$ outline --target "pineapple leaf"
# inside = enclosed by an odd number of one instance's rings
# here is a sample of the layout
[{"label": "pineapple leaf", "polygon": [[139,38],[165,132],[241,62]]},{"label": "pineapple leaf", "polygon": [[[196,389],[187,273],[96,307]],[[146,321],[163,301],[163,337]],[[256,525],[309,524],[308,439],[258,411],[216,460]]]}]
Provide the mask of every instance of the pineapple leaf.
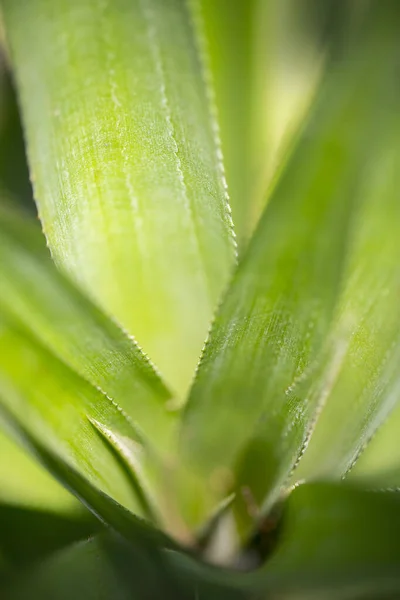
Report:
[{"label": "pineapple leaf", "polygon": [[30,570],[25,570],[22,578],[20,572],[7,580],[3,586],[3,592],[9,600],[21,600],[28,597],[34,600],[69,600],[73,597],[77,600],[97,600],[101,598],[105,600],[140,600],[140,596],[133,595],[132,589],[127,590],[125,585],[104,549],[100,539],[94,538],[73,545],[61,552],[57,553]]},{"label": "pineapple leaf", "polygon": [[[98,533],[101,528],[100,522],[87,512],[68,515],[13,505],[0,503],[0,553],[5,560],[7,571],[14,571],[18,568],[41,560],[46,556],[77,541],[86,539],[90,536]],[[0,568],[0,575],[5,570]]]},{"label": "pineapple leaf", "polygon": [[[198,578],[220,587],[224,587],[253,600],[280,598],[287,600],[316,600],[320,598],[347,600],[393,597],[400,592],[400,580],[398,567],[400,560],[400,494],[392,492],[367,492],[345,484],[313,483],[298,486],[285,500],[279,514],[277,542],[265,563],[250,572],[240,572],[205,565],[179,552],[165,550],[174,569],[180,569],[189,581]],[[259,559],[252,554],[255,544],[238,558],[238,565],[243,569],[254,567]],[[258,533],[257,544],[261,550],[269,547],[269,523],[264,522]]]},{"label": "pineapple leaf", "polygon": [[[7,68],[5,59],[0,48],[0,167],[0,189],[4,191],[25,209],[33,212],[34,206],[26,161],[25,150],[19,113],[15,93],[11,83],[11,74]],[[0,202],[3,203],[3,197]]]},{"label": "pineapple leaf", "polygon": [[[277,496],[303,451],[321,399],[318,394],[309,395],[303,384],[313,378],[321,366],[321,355],[332,320],[345,269],[351,224],[366,173],[376,157],[376,148],[388,123],[388,113],[393,101],[393,84],[398,66],[397,23],[397,9],[384,4],[370,11],[348,41],[334,52],[311,115],[278,183],[257,230],[239,266],[217,316],[203,355],[183,418],[182,437],[182,453],[190,467],[209,482],[217,482],[214,492],[222,496],[236,489],[238,517],[246,531],[265,503],[265,509]],[[339,358],[324,352],[324,368],[333,368]]]},{"label": "pineapple leaf", "polygon": [[254,28],[259,0],[249,0],[245,2],[232,2],[228,0],[190,0],[194,23],[200,46],[203,50],[207,76],[210,80],[213,108],[221,130],[221,140],[225,163],[234,223],[240,241],[246,233],[248,206],[251,200],[252,150],[251,128],[253,113],[253,88]]},{"label": "pineapple leaf", "polygon": [[393,489],[400,490],[400,457],[398,439],[400,427],[400,406],[398,396],[394,398],[389,398],[388,408],[395,403],[393,410],[379,428],[382,415],[377,420],[375,433],[374,433],[352,469],[347,476],[351,481],[374,488]]},{"label": "pineapple leaf", "polygon": [[[344,9],[342,0],[326,0],[322,3],[317,0],[256,0],[253,18],[253,67],[252,78],[253,92],[251,132],[252,149],[251,192],[248,203],[246,219],[246,233],[251,234],[261,215],[270,195],[266,192],[274,183],[288,158],[319,86],[331,45],[337,41],[336,36],[341,30],[341,15]],[[333,20],[332,4],[336,13]]]},{"label": "pineapple leaf", "polygon": [[[36,225],[18,214],[2,209],[0,216],[0,337],[2,347],[8,350],[2,354],[0,369],[0,405],[36,439],[44,438],[47,452],[52,450],[102,491],[137,513],[155,518],[151,489],[158,464],[148,435],[166,451],[166,441],[171,435],[174,418],[166,408],[169,393],[134,343],[90,302],[55,268],[47,254],[43,239]],[[150,417],[147,423],[153,431],[146,431],[146,416]],[[114,398],[122,402],[123,409]]]},{"label": "pineapple leaf", "polygon": [[[16,600],[28,597],[34,600],[69,600],[73,597],[77,600],[97,600],[101,598],[105,600],[140,600],[144,597],[156,598],[155,592],[160,581],[159,573],[155,565],[138,552],[133,555],[131,550],[118,541],[114,541],[112,549],[105,537],[100,536],[93,539],[75,544],[49,558],[34,568],[24,572],[24,578],[19,575],[9,579],[4,586],[6,597],[10,600]],[[131,559],[131,576],[122,575],[116,561]],[[142,597],[140,593],[142,589],[144,593]],[[151,590],[152,596],[148,595]]]},{"label": "pineapple leaf", "polygon": [[75,498],[60,485],[26,452],[13,440],[10,434],[2,429],[6,424],[0,421],[0,503],[43,511],[48,510],[58,514],[67,515],[80,508],[80,504],[76,502]]},{"label": "pineapple leaf", "polygon": [[9,581],[5,589],[8,600],[21,600],[26,598],[27,593],[32,600],[70,600],[71,596],[79,600],[97,599],[112,600],[163,600],[169,598],[176,600],[191,600],[195,598],[211,600],[246,600],[250,597],[234,586],[216,581],[204,579],[204,570],[198,569],[187,578],[175,554],[174,561],[160,553],[153,552],[145,553],[138,544],[128,544],[114,535],[102,534],[86,542],[77,544],[49,558],[36,568],[26,572],[23,579],[15,577]]},{"label": "pineapple leaf", "polygon": [[167,449],[176,417],[167,407],[171,395],[149,362],[129,336],[91,302],[64,276],[57,270],[51,260],[38,224],[15,211],[2,208],[0,212],[0,315],[10,319],[68,367],[115,401],[147,438],[160,448]]},{"label": "pineapple leaf", "polygon": [[123,439],[129,439],[134,447],[138,463],[145,461],[146,457],[143,444],[133,425],[109,398],[91,386],[13,324],[0,318],[0,339],[2,347],[7,348],[7,352],[2,359],[0,373],[0,408],[8,413],[36,439],[43,439],[46,448],[56,453],[100,489],[131,510],[140,513],[146,508],[138,504],[135,490],[115,454],[98,434],[91,423],[91,418],[101,423]]},{"label": "pineapple leaf", "polygon": [[392,492],[367,492],[349,486],[326,484],[300,485],[289,497],[283,515],[280,541],[275,553],[260,571],[254,574],[253,585],[273,589],[278,583],[283,598],[290,600],[299,598],[316,599],[320,598],[348,600],[368,598],[394,598],[400,593],[400,580],[398,566],[400,562],[400,495]]},{"label": "pineapple leaf", "polygon": [[[0,404],[0,417],[7,422],[15,437],[22,444],[44,465],[46,469],[68,489],[97,517],[106,525],[117,531],[125,538],[135,541],[140,541],[144,550],[149,547],[155,548],[168,547],[176,549],[178,546],[163,533],[147,521],[129,511],[115,499],[118,491],[120,497],[125,491],[125,497],[129,498],[128,494],[121,484],[121,476],[118,481],[118,462],[114,461],[113,469],[108,469],[109,473],[105,472],[108,466],[106,460],[110,463],[110,458],[103,450],[102,454],[97,448],[96,460],[101,461],[101,466],[105,468],[101,474],[96,473],[98,479],[91,477],[97,484],[93,484],[80,464],[80,469],[75,467],[71,459],[66,459],[60,451],[56,451],[50,446],[47,435],[46,443],[42,443],[42,436],[37,431],[33,433],[7,409]],[[95,470],[96,464],[92,464],[86,467],[90,474]],[[114,498],[103,490],[109,487],[114,491]],[[85,459],[90,458],[90,454],[85,447]],[[133,503],[131,497],[129,504]],[[82,444],[80,449],[82,453]]]},{"label": "pineapple leaf", "polygon": [[[233,217],[240,247],[244,245],[259,217],[266,200],[265,192],[309,105],[320,78],[328,46],[337,29],[330,23],[332,31],[328,31],[327,23],[332,15],[332,0],[322,3],[317,0],[250,0],[244,2],[232,2],[228,0],[191,0],[195,26],[207,57],[208,75],[213,86],[215,109],[219,122]],[[340,13],[336,1],[335,11]]]},{"label": "pineapple leaf", "polygon": [[110,2],[91,0],[32,0],[4,0],[3,5],[6,27],[22,108],[32,179],[46,237],[56,263],[68,272],[139,341],[180,395],[185,392],[196,364],[217,301],[235,259],[235,247],[217,129],[212,113],[202,57],[197,46],[190,12],[185,2],[157,0],[117,0]]},{"label": "pineapple leaf", "polygon": [[[398,309],[398,300],[400,288],[400,268],[398,258],[400,251],[400,213],[397,196],[400,168],[400,158],[397,114],[395,114],[386,140],[376,148],[376,159],[365,179],[358,208],[352,222],[352,244],[348,254],[348,264],[344,278],[346,285],[339,303],[328,345],[332,356],[341,354],[334,373],[326,372],[321,379],[315,378],[313,389],[321,390],[327,397],[309,446],[295,475],[296,479],[339,478],[349,472],[372,437],[398,403],[400,388],[398,367],[400,359],[400,317]],[[385,438],[392,441],[392,463],[400,464],[397,433]],[[400,88],[395,82],[392,95],[394,112],[400,97]],[[400,48],[397,48],[397,59],[400,66]]]},{"label": "pineapple leaf", "polygon": [[24,600],[29,591],[29,598],[44,600],[78,598],[131,599],[171,597],[184,600],[203,597],[212,600],[250,600],[279,597],[287,600],[316,599],[320,598],[348,600],[376,597],[393,597],[400,589],[398,563],[400,559],[399,512],[400,495],[390,493],[368,493],[350,487],[325,484],[301,485],[289,498],[284,509],[280,540],[275,553],[265,565],[251,573],[238,573],[205,565],[184,554],[171,550],[163,551],[164,557],[151,552],[147,553],[135,544],[127,544],[115,536],[102,534],[89,541],[76,544],[50,558],[24,574],[24,578],[16,577],[3,587],[8,600]]}]

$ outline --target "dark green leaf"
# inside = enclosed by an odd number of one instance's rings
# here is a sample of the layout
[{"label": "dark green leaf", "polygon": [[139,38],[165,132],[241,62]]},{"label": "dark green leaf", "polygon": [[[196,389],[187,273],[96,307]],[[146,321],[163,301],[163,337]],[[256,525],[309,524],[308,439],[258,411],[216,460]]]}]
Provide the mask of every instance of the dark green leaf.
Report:
[{"label": "dark green leaf", "polygon": [[0,503],[0,553],[5,560],[8,567],[13,570],[18,567],[40,560],[45,556],[71,544],[76,541],[83,540],[98,532],[101,527],[100,522],[87,512],[65,515],[47,511],[31,509],[19,506]]},{"label": "dark green leaf", "polygon": [[396,493],[365,492],[356,488],[326,484],[313,484],[298,487],[289,498],[284,512],[281,539],[274,555],[264,568],[264,575],[260,571],[254,575],[262,588],[264,576],[267,588],[272,589],[279,583],[281,597],[290,599],[321,598],[359,599],[364,598],[396,598],[400,591],[400,495]]}]

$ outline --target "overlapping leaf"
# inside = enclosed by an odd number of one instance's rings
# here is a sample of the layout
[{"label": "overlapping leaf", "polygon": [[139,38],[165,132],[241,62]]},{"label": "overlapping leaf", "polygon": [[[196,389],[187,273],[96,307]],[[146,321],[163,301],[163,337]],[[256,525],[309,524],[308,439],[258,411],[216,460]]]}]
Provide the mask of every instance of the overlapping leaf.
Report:
[{"label": "overlapping leaf", "polygon": [[250,0],[246,2],[231,2],[227,0],[191,0],[190,4],[199,45],[202,51],[205,72],[210,84],[211,101],[220,130],[233,216],[239,240],[244,237],[251,195],[251,184],[253,152],[251,135],[252,131],[254,100],[253,80],[255,43],[254,38],[254,28],[258,6],[258,0]]},{"label": "overlapping leaf", "polygon": [[[265,584],[272,589],[278,584],[280,596],[289,600],[300,598],[326,598],[355,599],[396,597],[400,589],[399,569],[400,561],[400,521],[399,516],[400,498],[399,494],[366,492],[348,487],[325,484],[301,485],[289,498],[283,517],[283,529],[277,550],[264,569]],[[263,586],[262,575],[258,583]]]},{"label": "overlapping leaf", "polygon": [[[55,268],[47,254],[40,231],[30,220],[3,209],[0,221],[0,338],[2,353],[0,364],[0,404],[18,425],[37,443],[43,443],[45,449],[76,470],[81,479],[135,512],[157,520],[155,509],[150,498],[155,464],[151,447],[167,452],[170,445],[174,419],[167,406],[170,395],[151,366],[130,338],[92,304]],[[93,509],[93,503],[61,475],[57,464],[52,472]]]},{"label": "overlapping leaf", "polygon": [[84,540],[99,532],[102,526],[88,511],[69,515],[0,503],[0,553],[4,558],[6,564],[2,570],[0,566],[0,575],[8,571],[14,571],[23,566],[40,561],[45,557],[77,541]]},{"label": "overlapping leaf", "polygon": [[[231,2],[227,0],[191,0],[195,26],[203,52],[207,75],[212,84],[212,100],[219,123],[234,223],[240,247],[248,238],[260,216],[266,200],[265,192],[277,166],[281,161],[289,140],[297,130],[317,85],[326,54],[327,43],[333,36],[330,29],[336,30],[336,17],[327,27],[327,17],[332,16],[332,2],[293,0],[249,0],[245,2]],[[342,14],[344,1],[334,3],[336,12]]]},{"label": "overlapping leaf", "polygon": [[274,554],[265,566],[252,573],[240,574],[207,566],[181,554],[172,551],[162,564],[141,551],[123,544],[117,539],[101,536],[87,543],[77,545],[57,555],[26,575],[24,580],[11,582],[7,590],[9,598],[24,598],[28,589],[33,598],[37,595],[42,600],[79,594],[83,597],[97,598],[100,588],[105,598],[114,598],[116,593],[129,597],[141,597],[164,598],[167,589],[171,596],[185,600],[193,597],[253,599],[277,597],[289,600],[320,598],[362,599],[376,597],[393,597],[400,589],[398,567],[400,559],[399,532],[399,496],[392,493],[368,493],[349,487],[317,484],[301,486],[290,497],[284,510],[281,538]]},{"label": "overlapping leaf", "polygon": [[388,122],[388,112],[393,102],[393,86],[398,60],[395,20],[396,9],[389,4],[373,10],[349,45],[342,49],[342,59],[333,59],[312,115],[293,155],[275,190],[259,227],[240,265],[216,319],[192,390],[183,424],[182,447],[190,465],[216,485],[220,494],[238,488],[241,519],[254,518],[266,496],[276,494],[301,453],[325,390],[310,390],[307,384],[322,370],[328,379],[333,376],[343,348],[339,345],[334,353],[325,352],[321,358],[341,283],[351,222],[357,210],[365,174],[376,159],[376,146]]},{"label": "overlapping leaf", "polygon": [[266,192],[276,178],[289,153],[319,85],[331,44],[340,30],[339,18],[345,10],[345,1],[341,0],[320,2],[316,0],[256,0],[253,18],[253,58],[252,83],[254,96],[252,106],[251,138],[253,149],[250,191],[247,210],[246,228],[247,234],[252,232],[262,213],[268,198]]},{"label": "overlapping leaf", "polygon": [[[400,589],[399,567],[400,557],[399,529],[400,525],[399,508],[400,494],[368,492],[349,486],[333,484],[306,484],[298,487],[286,500],[278,519],[278,531],[277,542],[267,561],[252,572],[242,573],[207,566],[177,552],[168,552],[172,564],[180,568],[189,580],[198,578],[226,589],[231,589],[231,593],[247,599],[281,598],[285,600],[299,600],[325,598],[347,600],[381,598],[395,598]],[[259,544],[268,547],[269,523],[265,522],[259,533]],[[252,555],[243,555],[241,565],[251,566]]]},{"label": "overlapping leaf", "polygon": [[400,406],[399,401],[400,393],[389,399],[388,406],[389,411],[394,399],[396,405],[390,414],[380,427],[379,426],[385,414],[379,416],[375,423],[377,430],[375,434],[369,442],[353,468],[348,475],[349,479],[362,485],[374,488],[389,488],[400,489],[400,456],[398,439],[400,427]]},{"label": "overlapping leaf", "polygon": [[[134,540],[142,545],[144,552],[146,548],[170,547],[175,548],[176,546],[167,535],[157,529],[147,521],[126,509],[126,505],[131,506],[136,513],[143,511],[148,518],[157,517],[148,510],[152,507],[140,501],[148,499],[137,488],[138,484],[137,480],[133,483],[133,474],[126,478],[126,470],[121,468],[121,461],[114,453],[110,453],[107,445],[93,449],[97,458],[90,463],[71,459],[58,442],[56,451],[52,446],[52,441],[47,430],[42,437],[40,431],[31,425],[26,425],[14,415],[13,411],[0,404],[0,417],[6,422],[18,441],[26,446],[29,451],[45,466],[48,471],[68,489],[96,516],[105,524],[117,531],[127,539]],[[95,469],[99,466],[97,461],[103,461],[105,470],[100,473]],[[85,447],[79,447],[89,461],[91,457],[90,452],[85,451]],[[114,434],[113,437],[126,444],[127,440]],[[125,506],[119,503],[120,498],[125,502]],[[111,488],[111,494],[106,493]],[[64,442],[64,448],[68,445]],[[111,477],[107,477],[109,471]]]},{"label": "overlapping leaf", "polygon": [[[400,317],[398,309],[398,301],[400,286],[400,271],[398,260],[400,249],[400,214],[397,195],[399,180],[400,157],[397,119],[393,118],[393,126],[385,145],[377,147],[376,163],[366,178],[362,201],[353,221],[354,236],[345,278],[347,283],[338,310],[337,322],[334,326],[330,342],[336,352],[341,354],[335,373],[313,383],[328,397],[303,460],[295,474],[295,478],[341,477],[350,469],[379,426],[384,422],[400,399],[400,380],[398,370],[400,355]],[[393,89],[393,100],[398,99],[400,90]],[[397,434],[392,433],[391,438],[396,445]],[[400,464],[400,452],[396,457]]]},{"label": "overlapping leaf", "polygon": [[0,314],[8,316],[50,352],[94,386],[110,396],[154,444],[165,449],[170,440],[174,417],[166,404],[172,396],[134,342],[68,281],[53,265],[38,224],[14,212],[3,209],[0,213]]},{"label": "overlapping leaf", "polygon": [[207,581],[197,574],[190,578],[184,577],[179,568],[180,564],[177,559],[172,566],[159,555],[152,553],[147,554],[137,545],[130,546],[114,536],[102,535],[84,543],[74,545],[50,558],[34,569],[24,573],[24,578],[15,578],[3,587],[8,599],[15,600],[25,598],[27,593],[32,600],[61,600],[73,597],[78,599],[129,600],[160,600],[166,598],[173,598],[177,600],[191,600],[196,597],[212,600],[245,600],[246,596],[231,586]]},{"label": "overlapping leaf", "polygon": [[8,321],[1,314],[0,325],[0,340],[2,351],[2,359],[0,369],[0,406],[6,407],[16,421],[24,425],[36,438],[45,440],[45,445],[70,460],[72,464],[78,466],[82,473],[123,504],[131,508],[137,508],[133,497],[133,491],[118,468],[117,462],[111,455],[92,424],[91,420],[104,424],[112,431],[133,441],[132,455],[141,451],[141,446],[136,431],[132,425],[109,398],[91,386],[12,322]]},{"label": "overlapping leaf", "polygon": [[0,503],[29,508],[36,510],[49,510],[61,514],[68,514],[76,510],[79,505],[72,496],[59,484],[25,452],[0,428]]},{"label": "overlapping leaf", "polygon": [[[123,600],[140,599],[140,592],[141,588],[147,594],[150,590],[154,593],[157,578],[148,563],[143,557],[135,555],[135,561],[132,565],[135,570],[138,584],[137,590],[130,579],[121,576],[101,537],[72,545],[64,551],[56,554],[33,569],[24,572],[24,577],[17,576],[3,584],[3,591],[10,600],[22,599],[29,595],[31,599],[50,600],[56,598],[60,600],[73,598],[90,600],[107,599]],[[122,547],[119,554],[125,549],[127,556],[133,557],[128,550]],[[151,583],[150,574],[154,577]],[[142,588],[147,583],[147,589]],[[136,565],[139,558],[140,563]]]},{"label": "overlapping leaf", "polygon": [[0,183],[1,189],[14,198],[18,199],[21,205],[30,210],[34,209],[34,205],[32,195],[32,189],[30,185],[20,120],[14,89],[11,84],[11,75],[7,67],[2,48],[0,50]]},{"label": "overlapping leaf", "polygon": [[56,262],[71,273],[107,311],[114,315],[138,340],[177,390],[184,392],[195,367],[215,305],[233,263],[235,254],[220,148],[209,106],[207,88],[186,2],[156,0],[119,0],[99,3],[95,0],[62,0],[55,5],[52,0],[4,0],[4,15],[21,99],[32,177],[46,236]]}]

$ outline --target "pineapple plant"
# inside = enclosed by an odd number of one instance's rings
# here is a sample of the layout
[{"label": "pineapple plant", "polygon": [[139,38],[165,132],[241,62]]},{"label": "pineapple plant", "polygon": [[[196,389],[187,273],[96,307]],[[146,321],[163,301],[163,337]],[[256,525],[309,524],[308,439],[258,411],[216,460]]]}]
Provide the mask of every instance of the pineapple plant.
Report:
[{"label": "pineapple plant", "polygon": [[1,166],[0,241],[0,591],[4,599],[217,599],[394,598],[400,595],[400,453],[398,448],[400,331],[400,213],[397,197],[400,156],[399,116],[400,8],[396,1],[219,0],[2,0],[6,55],[16,87],[38,220],[29,201],[22,152],[7,155],[18,134],[18,121],[9,135],[4,84],[1,133],[3,163],[17,168],[14,179]]}]

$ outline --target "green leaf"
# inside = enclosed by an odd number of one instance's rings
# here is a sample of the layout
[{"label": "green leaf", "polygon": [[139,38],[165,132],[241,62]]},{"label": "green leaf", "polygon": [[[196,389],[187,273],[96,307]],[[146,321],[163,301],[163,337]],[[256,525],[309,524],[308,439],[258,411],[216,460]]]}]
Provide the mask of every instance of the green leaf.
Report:
[{"label": "green leaf", "polygon": [[332,598],[349,599],[397,597],[400,590],[399,566],[400,562],[400,495],[392,492],[383,493],[367,492],[348,486],[338,486],[327,484],[300,485],[290,496],[285,507],[280,541],[275,553],[260,572],[254,574],[253,585],[274,589],[278,584],[283,598]]},{"label": "green leaf", "polygon": [[[371,487],[391,488],[400,489],[400,454],[398,440],[400,425],[400,407],[397,393],[396,402],[396,406],[392,412],[379,428],[379,426],[382,416],[376,423],[377,430],[348,475],[350,481],[362,482],[362,484]],[[393,402],[389,401],[389,407]]]},{"label": "green leaf", "polygon": [[197,471],[221,497],[234,489],[239,491],[237,502],[239,515],[246,529],[257,515],[262,504],[272,502],[302,453],[324,390],[308,390],[320,369],[329,376],[339,357],[322,351],[330,328],[344,269],[351,220],[357,208],[365,174],[376,156],[375,149],[389,120],[397,62],[397,36],[393,14],[385,7],[372,10],[359,32],[344,49],[341,61],[337,56],[332,60],[311,117],[275,190],[256,233],[243,257],[219,312],[204,352],[184,417],[182,436],[182,453],[192,471]]},{"label": "green leaf", "polygon": [[253,93],[254,23],[257,12],[258,0],[249,0],[245,2],[232,2],[228,0],[190,0],[194,23],[202,54],[204,72],[209,83],[210,100],[220,132],[234,223],[240,241],[245,234],[248,209],[248,205],[251,201],[252,151],[251,126],[253,118]]},{"label": "green leaf", "polygon": [[[82,540],[98,532],[101,528],[100,522],[87,512],[68,515],[62,515],[52,512],[0,503],[0,553],[5,558],[8,570],[14,570],[19,567],[41,560],[46,556],[77,541]],[[4,571],[0,567],[0,572]]]},{"label": "green leaf", "polygon": [[256,0],[253,18],[253,61],[252,80],[253,92],[251,132],[252,148],[251,191],[247,200],[246,231],[250,234],[259,220],[269,196],[265,193],[274,183],[290,153],[320,84],[329,50],[341,28],[336,26],[345,4],[342,0],[268,0]]},{"label": "green leaf", "polygon": [[[92,540],[73,545],[64,551],[56,554],[35,568],[20,574],[3,585],[3,594],[10,600],[22,599],[28,597],[34,600],[69,600],[73,598],[80,600],[139,600],[148,597],[149,590],[153,591],[158,580],[156,570],[137,552],[131,566],[137,579],[137,588],[133,585],[131,580],[121,577],[118,569],[114,564],[109,550],[100,537]],[[119,555],[124,551],[129,557],[129,552],[123,546],[119,551]],[[153,575],[153,581],[149,578]]]},{"label": "green leaf", "polygon": [[22,330],[77,374],[111,398],[110,403],[116,402],[132,421],[154,445],[166,451],[171,444],[171,435],[176,419],[167,406],[171,395],[133,340],[92,303],[65,277],[57,270],[51,260],[38,224],[15,212],[7,211],[3,208],[0,212],[0,315],[12,320]]},{"label": "green leaf", "polygon": [[[203,54],[203,60],[212,95],[211,99],[219,125],[234,223],[240,244],[246,242],[259,217],[266,200],[265,192],[305,114],[320,78],[328,44],[334,36],[328,29],[327,21],[335,32],[331,1],[321,3],[317,0],[250,0],[244,2],[232,2],[228,0],[190,0],[195,24]],[[335,10],[340,13],[341,9],[335,1]]]},{"label": "green leaf", "polygon": [[[104,492],[98,482],[92,483],[89,477],[83,472],[82,465],[77,469],[71,460],[66,460],[59,451],[54,451],[49,444],[48,436],[40,436],[37,432],[33,433],[26,426],[21,424],[8,409],[0,406],[0,417],[7,422],[17,440],[25,446],[46,468],[57,479],[79,499],[87,508],[105,524],[121,534],[125,538],[141,543],[144,550],[149,547],[168,547],[176,549],[177,545],[172,542],[167,535],[156,529],[152,524],[133,514],[117,501],[114,496],[121,495],[122,490],[126,492],[121,484],[121,473],[117,471],[118,461],[114,462],[111,480],[107,479],[107,483],[114,491],[113,497]],[[97,459],[103,460],[102,466],[108,467],[104,459],[110,459],[110,455],[105,455],[103,446],[103,453],[97,452]],[[95,469],[96,465],[90,465],[91,472]],[[46,438],[46,444],[41,440]],[[86,459],[90,453],[86,452]]]},{"label": "green leaf", "polygon": [[18,445],[2,429],[5,424],[1,422],[0,433],[0,503],[19,506],[25,508],[31,508],[37,510],[49,510],[59,514],[69,514],[77,510],[79,506],[74,497],[61,486]]},{"label": "green leaf", "polygon": [[7,217],[2,223],[0,274],[0,335],[2,347],[6,349],[0,362],[0,402],[20,425],[25,426],[33,437],[46,439],[46,447],[59,454],[101,490],[136,512],[154,518],[148,476],[155,468],[148,452],[148,446],[133,419],[96,384],[104,382],[109,390],[117,393],[128,402],[130,398],[126,391],[134,394],[130,411],[139,416],[153,413],[153,427],[160,427],[155,410],[159,402],[158,414],[170,419],[164,404],[168,394],[156,375],[129,338],[107,319],[64,278],[60,275],[44,252],[41,237],[29,221],[4,213]]},{"label": "green leaf", "polygon": [[208,572],[201,565],[191,571],[188,577],[180,559],[183,555],[175,553],[171,556],[164,556],[151,551],[146,554],[138,544],[127,544],[117,537],[103,534],[85,543],[77,544],[45,561],[34,569],[24,572],[24,578],[16,577],[1,589],[9,600],[25,599],[27,594],[33,600],[60,600],[74,598],[78,600],[98,599],[107,600],[163,600],[167,598],[179,600],[193,600],[193,598],[206,598],[210,600],[244,600],[249,597],[228,583],[207,578]]},{"label": "green leaf", "polygon": [[217,301],[227,279],[235,254],[225,180],[218,142],[207,99],[208,93],[186,3],[173,0],[117,0],[100,4],[95,0],[32,0],[3,1],[6,27],[20,96],[35,194],[47,239],[56,263],[69,272],[100,304],[136,337],[171,383],[182,394],[190,381]]},{"label": "green leaf", "polygon": [[19,113],[14,90],[12,86],[10,73],[5,63],[3,48],[0,57],[0,174],[0,189],[12,197],[14,202],[18,202],[22,206],[32,212],[35,210],[29,178]]},{"label": "green leaf", "polygon": [[[398,567],[400,562],[400,540],[399,536],[400,520],[400,494],[389,492],[382,493],[368,492],[349,485],[325,484],[305,484],[295,489],[284,502],[278,524],[278,540],[273,551],[264,564],[247,573],[205,565],[185,555],[172,551],[167,551],[171,563],[181,570],[189,580],[200,579],[214,585],[229,588],[240,597],[255,599],[311,600],[320,598],[350,600],[369,598],[396,598],[400,590],[400,580]],[[251,554],[245,554],[239,557],[238,566],[250,568],[256,562]],[[268,545],[268,528],[260,528],[260,542]]]},{"label": "green leaf", "polygon": [[169,463],[178,415],[170,410],[170,394],[143,354],[126,334],[78,291],[72,283],[56,269],[47,253],[39,228],[31,220],[4,209],[0,213],[0,303],[1,343],[7,350],[0,362],[0,404],[7,406],[17,420],[35,436],[44,429],[54,450],[66,451],[94,484],[127,507],[156,521],[165,517],[167,510],[171,518],[164,477],[160,477],[161,462]]},{"label": "green leaf", "polygon": [[127,544],[115,536],[103,535],[59,553],[4,586],[2,590],[10,600],[29,597],[33,599],[94,598],[160,598],[171,597],[183,600],[195,598],[232,599],[279,598],[295,600],[317,598],[388,598],[400,591],[398,568],[400,558],[399,531],[400,526],[399,509],[400,496],[393,493],[369,493],[351,487],[322,484],[300,486],[289,498],[284,509],[280,541],[273,556],[264,566],[251,573],[237,573],[208,566],[184,554],[172,550],[160,556],[150,549],[146,553],[141,546]]},{"label": "green leaf", "polygon": [[143,452],[142,445],[133,426],[110,399],[87,383],[26,334],[13,324],[0,317],[0,342],[2,347],[6,349],[0,364],[0,407],[5,407],[13,416],[15,420],[25,426],[34,435],[45,440],[47,447],[60,454],[73,465],[77,466],[85,476],[124,505],[135,510],[140,510],[133,496],[133,491],[126,478],[117,467],[117,463],[102,439],[98,435],[90,422],[90,418],[102,423],[118,435],[135,441],[137,454]]},{"label": "green leaf", "polygon": [[[349,252],[348,267],[344,276],[345,286],[330,337],[331,353],[342,354],[331,377],[329,374],[313,385],[322,389],[327,398],[321,406],[322,410],[309,446],[295,475],[295,479],[341,477],[350,470],[375,432],[398,403],[400,384],[398,369],[400,357],[400,316],[398,312],[398,298],[400,287],[400,269],[398,261],[400,242],[398,232],[400,221],[400,213],[397,196],[400,162],[398,123],[396,118],[391,121],[392,127],[387,140],[377,148],[375,163],[366,177],[361,201],[352,223],[352,246]],[[398,99],[398,90],[393,90],[393,100]]]}]

